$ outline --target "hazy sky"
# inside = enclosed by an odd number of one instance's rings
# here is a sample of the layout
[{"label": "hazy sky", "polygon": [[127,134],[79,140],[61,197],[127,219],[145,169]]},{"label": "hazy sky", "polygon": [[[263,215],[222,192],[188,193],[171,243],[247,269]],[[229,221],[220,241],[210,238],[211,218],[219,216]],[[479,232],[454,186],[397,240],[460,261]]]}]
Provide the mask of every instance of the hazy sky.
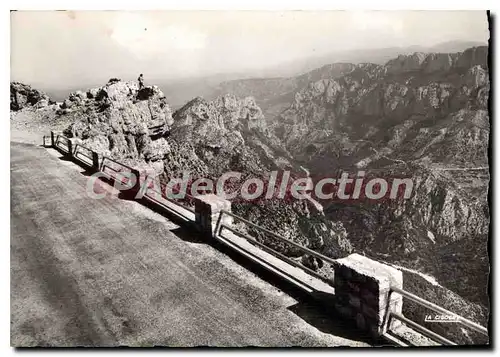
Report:
[{"label": "hazy sky", "polygon": [[140,72],[147,78],[177,78],[199,76],[228,72],[239,72],[272,66],[295,59],[350,49],[419,45],[428,46],[451,40],[467,40],[487,42],[489,36],[486,12],[458,11],[355,12],[351,11],[294,12],[226,12],[138,11],[134,12],[112,11],[32,11],[11,12],[11,79],[45,86],[71,86],[90,83],[103,83],[112,77],[135,79]]}]

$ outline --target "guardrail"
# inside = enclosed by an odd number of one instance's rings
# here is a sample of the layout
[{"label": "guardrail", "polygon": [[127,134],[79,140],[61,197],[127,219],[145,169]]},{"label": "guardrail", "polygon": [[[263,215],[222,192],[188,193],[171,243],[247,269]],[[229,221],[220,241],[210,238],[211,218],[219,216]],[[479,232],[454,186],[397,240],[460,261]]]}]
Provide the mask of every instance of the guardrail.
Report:
[{"label": "guardrail", "polygon": [[[148,187],[145,192],[144,195],[148,198],[152,200],[161,205],[166,206],[154,196],[149,193],[151,192],[157,194],[155,195],[160,195],[161,198],[190,212],[194,214],[195,210],[193,206],[182,204],[174,199],[168,197],[161,192],[161,190],[159,191],[155,189],[151,188]],[[187,193],[186,192],[185,197],[192,200],[195,198]]]},{"label": "guardrail", "polygon": [[50,136],[44,135],[43,138],[43,145],[41,146],[45,147],[49,147],[52,146],[52,141],[49,146],[48,144],[47,146],[47,139],[52,137]]},{"label": "guardrail", "polygon": [[[118,169],[108,163],[112,163],[120,167],[125,169],[134,175],[136,179],[135,185],[130,189],[128,193],[138,193],[141,183],[141,178],[139,170],[135,169],[112,158],[103,156],[100,162],[98,153],[87,147],[81,144],[76,144],[73,151],[71,150],[72,144],[71,140],[63,135],[51,132],[50,138],[53,147],[61,151],[65,154],[71,155],[74,159],[88,167],[105,174],[106,178],[114,181],[118,181],[125,185],[128,181],[129,177],[121,174],[123,170]],[[160,191],[148,187],[144,192],[144,196],[165,208],[169,208],[165,204],[155,197],[152,193],[159,195],[163,199],[189,212],[194,213],[194,207],[187,205],[168,197]],[[194,200],[193,196],[186,193],[184,197],[190,200]],[[44,136],[44,145],[46,140],[50,136]],[[182,215],[181,212],[175,211],[175,213]],[[109,173],[110,169],[113,173]],[[190,219],[192,217],[184,217]]]},{"label": "guardrail", "polygon": [[[109,157],[104,156],[101,162],[99,170],[102,173],[109,179],[113,180],[115,182],[119,182],[123,185],[128,184],[130,177],[122,174],[123,170],[116,169],[108,164],[107,165],[107,161],[111,162],[115,164],[128,170],[135,177],[135,181],[132,187],[130,187],[126,190],[122,191],[126,196],[135,197],[140,188],[140,174],[139,170],[133,168],[125,164],[123,164]],[[106,172],[106,169],[113,171],[114,175],[110,175],[110,174]]]},{"label": "guardrail", "polygon": [[[443,315],[451,316],[454,318],[453,322],[457,323],[464,327],[471,329],[488,337],[488,329],[474,322],[424,299],[397,287],[391,287],[389,295],[390,294],[396,293],[408,299],[421,306]],[[400,314],[388,310],[386,318],[387,324],[386,326],[391,326],[391,320],[395,319],[400,321],[411,327],[416,331],[436,342],[446,345],[456,345],[456,344],[438,333],[434,332],[419,324],[407,318]]]},{"label": "guardrail", "polygon": [[215,233],[217,235],[221,235],[223,228],[247,240],[252,244],[257,246],[268,253],[286,262],[291,265],[300,269],[330,285],[331,285],[331,281],[313,270],[297,262],[292,259],[260,242],[253,237],[238,230],[226,224],[222,223],[223,219],[222,220],[223,215],[227,215],[269,235],[276,240],[292,246],[309,255],[331,264],[335,264],[335,260],[283,237],[275,233],[252,222],[225,210],[221,210],[217,222]]},{"label": "guardrail", "polygon": [[[221,210],[217,222],[215,230],[215,235],[222,235],[223,230],[227,230],[235,234],[268,253],[284,261],[293,266],[301,269],[310,275],[315,277],[332,286],[330,281],[313,270],[299,263],[279,252],[260,242],[254,237],[242,232],[227,224],[223,223],[223,216],[227,215],[257,230],[265,233],[277,241],[287,244],[296,248],[302,252],[332,265],[336,264],[336,260],[330,258],[283,237],[246,219],[226,210]],[[422,306],[441,314],[454,316],[459,324],[482,334],[488,337],[488,330],[484,327],[452,312],[406,291],[396,287],[391,287],[389,293],[388,302],[391,302],[391,294],[396,293]],[[417,332],[434,341],[446,345],[454,345],[456,344],[440,334],[436,333],[396,312],[392,311],[387,307],[384,325],[390,327],[393,319],[399,320]],[[398,343],[392,338],[387,338],[392,341]]]},{"label": "guardrail", "polygon": [[116,173],[118,173],[123,172],[116,169],[109,165],[106,165],[106,161],[110,161],[111,162],[127,169],[132,173],[136,173],[138,178],[140,174],[138,170],[131,167],[118,161],[106,156],[104,156],[101,162],[100,169],[101,172],[105,173],[105,169],[108,168],[115,172]]},{"label": "guardrail", "polygon": [[[129,193],[137,193],[141,188],[141,176],[139,170],[133,168],[118,161],[111,158],[104,156],[99,171],[107,175],[112,179],[116,181],[118,180],[125,185],[128,181],[128,177],[122,176],[123,177],[112,176],[106,173],[106,169],[111,169],[115,173],[119,174],[123,171],[115,169],[111,166],[106,164],[106,161],[110,161],[119,166],[125,168],[131,172],[135,176],[136,180],[134,187],[130,189]],[[149,187],[144,190],[144,196],[167,209],[170,208],[167,206],[151,193],[158,195],[163,199],[179,207],[192,213],[194,213],[194,207],[189,206],[181,203],[172,198],[170,198],[166,195],[159,191]],[[194,197],[186,193],[185,197],[192,200]],[[183,216],[181,212],[175,212]],[[146,185],[143,182],[142,185]]]},{"label": "guardrail", "polygon": [[73,157],[78,160],[85,165],[95,170],[99,170],[100,165],[99,164],[99,157],[97,152],[95,152],[89,148],[81,144],[76,144],[75,147],[73,154]]},{"label": "guardrail", "polygon": [[[62,135],[57,135],[57,137],[54,144],[55,148],[56,148],[63,151],[66,154],[72,155],[72,143],[70,139]],[[62,141],[66,142],[63,144],[60,142]]]}]

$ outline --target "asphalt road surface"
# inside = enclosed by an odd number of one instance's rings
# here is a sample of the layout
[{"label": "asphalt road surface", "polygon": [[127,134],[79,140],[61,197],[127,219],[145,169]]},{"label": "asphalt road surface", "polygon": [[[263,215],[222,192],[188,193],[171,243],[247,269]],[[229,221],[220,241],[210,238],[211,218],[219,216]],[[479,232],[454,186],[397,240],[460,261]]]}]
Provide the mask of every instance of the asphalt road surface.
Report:
[{"label": "asphalt road surface", "polygon": [[182,229],[164,217],[147,209],[135,202],[123,200],[110,195],[100,200],[90,198],[86,192],[87,178],[76,164],[59,159],[55,151],[37,146],[11,142],[11,346],[255,346],[363,346],[367,344],[335,334],[335,321],[330,321],[327,316],[310,318],[312,313],[300,308],[300,303],[273,285],[241,266],[227,255],[202,241],[179,234]]}]

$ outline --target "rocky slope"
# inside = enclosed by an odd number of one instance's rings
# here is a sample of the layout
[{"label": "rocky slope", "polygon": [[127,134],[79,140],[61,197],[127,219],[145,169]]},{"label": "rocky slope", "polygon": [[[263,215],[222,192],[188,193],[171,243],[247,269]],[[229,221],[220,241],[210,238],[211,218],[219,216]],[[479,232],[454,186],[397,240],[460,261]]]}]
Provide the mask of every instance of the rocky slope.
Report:
[{"label": "rocky slope", "polygon": [[[486,48],[474,48],[459,54],[415,54],[411,56],[401,56],[389,62],[384,66],[370,65],[357,66],[353,71],[341,78],[317,81],[297,93],[293,103],[274,122],[274,131],[297,160],[302,160],[317,176],[336,175],[336,169],[375,171],[384,175],[411,174],[414,178],[415,194],[405,206],[398,206],[400,211],[396,216],[414,216],[408,211],[418,206],[419,221],[448,242],[476,234],[487,234],[489,222],[484,215],[487,193],[489,120],[487,108],[489,87]],[[466,219],[464,226],[456,224],[456,219]],[[432,204],[426,204],[432,196]]]},{"label": "rocky slope", "polygon": [[387,178],[404,177],[413,179],[413,195],[407,200],[375,202],[356,200],[347,201],[335,200],[323,201],[326,215],[333,220],[343,222],[349,238],[355,250],[432,275],[443,286],[480,305],[485,309],[489,306],[487,288],[489,269],[487,246],[490,220],[488,202],[489,169],[488,156],[490,125],[488,110],[489,90],[488,47],[475,47],[461,53],[445,54],[431,54],[419,53],[397,57],[383,65],[358,65],[350,72],[341,77],[315,81],[296,93],[293,102],[271,124],[275,133],[283,142],[294,158],[308,168],[316,181],[324,177],[338,177],[340,170],[354,173],[363,169],[367,176]]},{"label": "rocky slope", "polygon": [[[280,147],[281,143],[267,128],[264,116],[252,97],[241,99],[233,95],[224,95],[210,102],[200,98],[195,98],[173,114],[173,123],[168,140],[174,148],[165,161],[169,163],[165,170],[171,175],[179,177],[182,171],[188,171],[193,174],[192,180],[201,177],[216,180],[226,172],[233,171],[243,173],[240,182],[232,182],[229,191],[238,190],[245,179],[258,177],[266,181],[271,171],[295,170],[297,166],[287,151]],[[309,202],[293,202],[276,199],[248,201],[237,198],[232,201],[232,208],[234,212],[288,238],[327,253],[334,257],[341,257],[353,251],[340,224],[329,220]],[[239,229],[255,234],[260,240],[269,244],[286,254],[302,259],[301,253],[281,244],[276,244],[270,237],[264,236],[248,227],[240,224]]]}]

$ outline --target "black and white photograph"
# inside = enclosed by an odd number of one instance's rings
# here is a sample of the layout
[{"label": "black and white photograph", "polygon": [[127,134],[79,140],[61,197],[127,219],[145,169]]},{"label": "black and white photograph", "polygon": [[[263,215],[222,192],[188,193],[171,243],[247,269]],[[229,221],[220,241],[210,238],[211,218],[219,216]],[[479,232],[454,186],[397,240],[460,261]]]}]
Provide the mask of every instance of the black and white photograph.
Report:
[{"label": "black and white photograph", "polygon": [[10,345],[12,349],[61,347],[210,348],[342,348],[443,349],[455,346],[489,349],[492,345],[492,176],[493,112],[492,83],[494,14],[487,10],[137,10],[22,10],[10,10],[10,204],[10,269]]}]

